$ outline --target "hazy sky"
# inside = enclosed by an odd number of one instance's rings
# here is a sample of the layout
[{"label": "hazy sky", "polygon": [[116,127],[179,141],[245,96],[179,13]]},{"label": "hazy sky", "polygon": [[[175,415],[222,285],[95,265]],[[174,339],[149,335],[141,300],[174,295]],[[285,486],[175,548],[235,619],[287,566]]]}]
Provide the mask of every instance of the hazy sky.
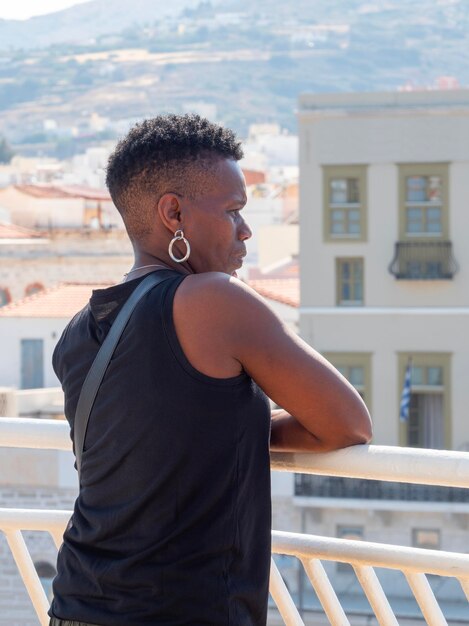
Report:
[{"label": "hazy sky", "polygon": [[49,13],[70,7],[77,4],[80,4],[89,0],[16,0],[13,2],[0,2],[0,18],[7,19],[26,19],[33,16]]}]

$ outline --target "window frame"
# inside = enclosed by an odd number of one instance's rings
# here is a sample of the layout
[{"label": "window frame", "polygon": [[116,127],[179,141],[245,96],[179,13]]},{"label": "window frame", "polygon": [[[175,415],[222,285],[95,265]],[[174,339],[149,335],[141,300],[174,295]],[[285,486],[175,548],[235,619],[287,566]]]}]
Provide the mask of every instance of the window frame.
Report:
[{"label": "window frame", "polygon": [[341,368],[362,367],[364,371],[364,383],[362,389],[355,387],[362,397],[369,411],[371,412],[372,406],[372,383],[371,379],[372,371],[372,353],[364,352],[336,352],[326,351],[321,354],[337,369]]},{"label": "window frame", "polygon": [[[39,389],[44,388],[46,372],[45,363],[46,343],[44,337],[21,337],[19,341],[20,359],[20,389]],[[32,360],[37,360],[37,364],[39,368],[40,375],[30,376],[30,367],[33,367]],[[30,384],[33,379],[35,384]],[[29,344],[30,348],[26,349]],[[35,345],[38,349],[34,347]]]},{"label": "window frame", "polygon": [[[367,242],[367,165],[323,165],[323,212],[324,242],[340,243]],[[350,179],[355,177],[358,181],[358,186],[360,201],[359,203],[352,203],[348,206],[339,204],[335,207],[330,201],[330,184],[333,179]],[[332,233],[332,211],[336,210],[358,210],[360,217],[359,222],[360,226],[360,230],[359,234],[351,233],[336,234]]]},{"label": "window frame", "polygon": [[399,421],[399,446],[409,447],[409,421],[403,423],[399,417],[399,410],[406,369],[410,357],[412,360],[412,366],[425,368],[434,367],[441,367],[443,371],[443,385],[429,385],[425,384],[412,386],[417,392],[424,393],[442,393],[443,397],[443,411],[444,429],[443,433],[444,445],[444,449],[452,450],[452,428],[451,405],[451,353],[438,353],[408,352],[406,353],[398,353],[398,390],[396,411],[397,415],[396,419]]},{"label": "window frame", "polygon": [[[341,307],[362,307],[365,303],[365,268],[364,257],[336,257],[336,306]],[[344,262],[352,263],[357,262],[361,262],[362,278],[362,301],[355,300],[345,301],[341,301],[342,283],[343,285],[341,267]]]},{"label": "window frame", "polygon": [[0,285],[0,291],[2,295],[2,300],[4,295],[5,301],[0,300],[0,308],[4,306],[6,306],[12,302],[12,299],[11,294],[9,288],[2,285]]},{"label": "window frame", "polygon": [[[433,527],[434,528],[412,527],[411,532],[411,543],[412,547],[423,549],[441,550],[441,529]],[[437,547],[428,547],[428,545],[425,545],[417,540],[419,532],[436,533],[438,539],[437,542]]]},{"label": "window frame", "polygon": [[[408,163],[406,164],[398,164],[399,174],[399,241],[422,241],[449,240],[449,163]],[[408,177],[428,177],[431,176],[439,176],[442,182],[441,197],[441,205],[432,204],[427,201],[408,203],[406,195],[407,186],[406,181]],[[441,208],[441,233],[432,232],[412,233],[407,232],[407,212],[408,204],[414,204],[429,209],[437,207]],[[426,212],[423,217],[423,221],[427,221]]]}]

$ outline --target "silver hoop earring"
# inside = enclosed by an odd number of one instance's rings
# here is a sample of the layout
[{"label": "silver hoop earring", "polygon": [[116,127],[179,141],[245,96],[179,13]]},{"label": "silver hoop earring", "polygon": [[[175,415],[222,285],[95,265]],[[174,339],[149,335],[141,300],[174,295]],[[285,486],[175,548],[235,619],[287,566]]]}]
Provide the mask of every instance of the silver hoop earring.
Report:
[{"label": "silver hoop earring", "polygon": [[[184,236],[183,230],[177,230],[174,234],[174,236],[169,245],[168,250],[169,255],[173,261],[178,262],[176,263],[181,263],[185,261],[189,258],[191,250],[189,242]],[[183,241],[186,246],[186,254],[180,259],[176,258],[173,252],[173,246],[176,241]]]}]

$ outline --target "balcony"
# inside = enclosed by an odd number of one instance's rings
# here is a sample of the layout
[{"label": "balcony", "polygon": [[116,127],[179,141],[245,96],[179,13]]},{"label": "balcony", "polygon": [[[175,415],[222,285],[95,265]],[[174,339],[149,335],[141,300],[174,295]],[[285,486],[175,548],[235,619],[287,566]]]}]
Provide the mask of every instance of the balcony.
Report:
[{"label": "balcony", "polygon": [[389,272],[394,275],[396,279],[405,280],[451,280],[459,268],[452,251],[452,243],[448,241],[430,241],[396,242],[394,256],[389,266]]},{"label": "balcony", "polygon": [[[469,600],[469,555],[463,553],[405,547],[397,545],[277,531],[272,532],[272,553],[296,558],[310,583],[317,605],[314,613],[301,615],[274,561],[272,561],[270,588],[272,598],[278,609],[269,616],[269,625],[301,626],[306,624],[342,626],[353,624],[379,624],[383,626],[396,626],[414,622],[403,617],[380,581],[382,571],[395,571],[403,575],[420,611],[420,622],[435,626],[469,623],[469,612],[463,618],[446,615],[446,608],[438,601],[432,585],[433,577],[452,580],[458,587],[462,598]],[[458,490],[469,489],[469,453],[377,446],[355,446],[338,452],[323,454],[272,454],[272,470],[313,475],[355,479],[357,485],[370,480],[385,484],[392,482],[402,484],[437,486]],[[24,531],[40,531],[50,534],[58,550],[62,535],[72,511],[4,508],[0,510],[0,525],[37,615],[40,625],[47,626],[48,602],[24,539]],[[68,426],[64,421],[13,418],[0,418],[0,447],[70,450]],[[341,603],[327,573],[327,565],[330,561],[350,564],[367,602],[367,612],[363,621],[357,621],[357,616]],[[464,611],[469,607],[461,602]]]},{"label": "balcony", "polygon": [[356,499],[362,500],[389,501],[392,508],[392,502],[433,503],[456,504],[461,503],[469,506],[469,490],[460,488],[423,485],[408,483],[397,483],[373,480],[351,479],[346,479],[342,477],[328,477],[299,474],[295,474],[295,496],[302,497],[327,498],[351,500]]}]

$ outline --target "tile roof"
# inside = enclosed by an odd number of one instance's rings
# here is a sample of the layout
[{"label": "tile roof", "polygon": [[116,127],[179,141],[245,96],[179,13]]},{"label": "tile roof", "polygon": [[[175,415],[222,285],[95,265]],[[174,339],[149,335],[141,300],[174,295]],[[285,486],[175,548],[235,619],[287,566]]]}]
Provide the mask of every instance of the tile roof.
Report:
[{"label": "tile roof", "polygon": [[88,187],[80,185],[60,185],[59,187],[61,191],[62,191],[69,196],[86,199],[107,201],[111,202],[111,198],[107,190]]},{"label": "tile roof", "polygon": [[23,185],[15,185],[15,189],[27,195],[32,196],[38,198],[63,198],[70,197],[57,187],[50,185],[41,185],[25,184]]},{"label": "tile roof", "polygon": [[33,230],[12,224],[0,221],[0,239],[23,239],[42,238],[41,234]]},{"label": "tile roof", "polygon": [[78,185],[40,184],[26,184],[22,185],[14,185],[18,191],[37,198],[79,198],[93,200],[111,201],[109,193],[105,190]]},{"label": "tile roof", "polygon": [[[113,283],[63,283],[54,287],[49,288],[8,304],[0,308],[0,318],[54,318],[69,319],[87,304],[93,290],[108,287]],[[264,297],[297,308],[299,304],[299,278],[284,278],[282,279],[257,279],[249,281],[249,285]]]},{"label": "tile roof", "polygon": [[92,290],[107,287],[112,283],[103,284],[79,283],[64,283],[52,288],[49,288],[8,304],[0,308],[0,318],[4,317],[23,318],[58,318],[69,319],[82,308],[86,305],[91,296]]},{"label": "tile roof", "polygon": [[264,297],[293,307],[298,308],[300,301],[300,283],[299,278],[260,278],[256,279],[251,279],[247,282],[254,290]]},{"label": "tile roof", "polygon": [[274,279],[299,278],[299,262],[297,254],[292,256],[289,256],[275,262],[268,266],[264,266],[262,269],[256,267],[252,268],[249,268],[248,281],[249,282],[254,279]]}]

